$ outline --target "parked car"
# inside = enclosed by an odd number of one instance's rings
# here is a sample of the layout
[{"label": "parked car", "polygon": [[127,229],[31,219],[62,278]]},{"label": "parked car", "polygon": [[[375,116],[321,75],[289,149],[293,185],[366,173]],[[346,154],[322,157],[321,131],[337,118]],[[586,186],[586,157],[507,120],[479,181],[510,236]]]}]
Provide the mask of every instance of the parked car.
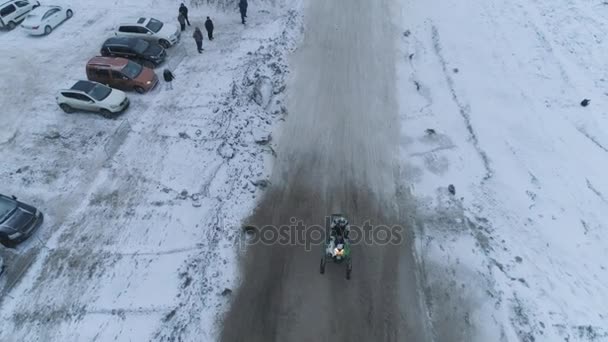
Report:
[{"label": "parked car", "polygon": [[114,89],[100,83],[83,80],[79,80],[69,89],[61,90],[56,98],[59,105],[64,112],[71,113],[77,110],[96,112],[100,113],[107,118],[113,117],[117,114],[125,110],[129,105],[129,100],[124,92],[120,90]]},{"label": "parked car", "polygon": [[14,195],[10,197],[0,194],[0,243],[7,247],[13,247],[29,238],[33,233],[43,222],[43,215],[39,210],[32,206],[19,201]]},{"label": "parked car", "polygon": [[37,1],[23,0],[11,0],[4,3],[0,5],[0,28],[7,29],[11,30],[17,26],[17,24],[24,20],[26,15],[36,7],[40,6],[40,3]]},{"label": "parked car", "polygon": [[26,18],[21,25],[25,32],[31,35],[47,35],[51,33],[54,28],[73,16],[73,11],[67,7],[67,9],[60,6],[39,6],[27,14]]},{"label": "parked car", "polygon": [[166,57],[166,51],[159,44],[138,38],[128,37],[114,37],[106,40],[103,45],[100,52],[102,56],[121,57],[133,60],[147,67],[153,68],[163,63]]},{"label": "parked car", "polygon": [[86,66],[86,72],[88,80],[105,84],[113,88],[129,91],[134,90],[139,93],[144,93],[154,88],[158,83],[158,78],[153,70],[127,59],[118,57],[101,57],[97,56],[89,60]]},{"label": "parked car", "polygon": [[140,38],[149,41],[157,43],[166,49],[178,43],[181,35],[181,30],[177,24],[166,24],[154,18],[139,17],[125,20],[125,22],[119,25],[115,34],[118,36]]}]

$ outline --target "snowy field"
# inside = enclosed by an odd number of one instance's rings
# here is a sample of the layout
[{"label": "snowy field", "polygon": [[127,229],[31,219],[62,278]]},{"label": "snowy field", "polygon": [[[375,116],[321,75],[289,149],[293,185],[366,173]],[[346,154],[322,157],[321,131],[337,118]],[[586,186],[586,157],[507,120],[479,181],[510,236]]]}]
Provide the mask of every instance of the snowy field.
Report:
[{"label": "snowy field", "polygon": [[[417,250],[425,283],[426,301],[437,341],[608,341],[608,181],[604,172],[608,166],[608,66],[608,5],[596,1],[546,0],[432,1],[405,1],[397,24],[401,31],[400,44],[399,89],[401,102],[403,167],[401,175],[419,201],[416,224],[419,240]],[[579,105],[584,98],[592,100],[587,108]],[[454,184],[454,196],[447,188]]]},{"label": "snowy field", "polygon": [[[132,107],[115,121],[87,113],[64,114],[54,101],[57,90],[85,77],[84,67],[123,16],[148,15],[175,24],[179,1],[58,1],[52,4],[71,5],[75,16],[45,37],[28,37],[19,29],[0,32],[0,116],[0,192],[37,206],[46,216],[39,232],[15,250],[0,248],[7,270],[0,277],[0,341],[212,341],[217,336],[219,315],[228,307],[230,292],[237,284],[236,258],[241,220],[249,214],[263,192],[274,153],[271,131],[289,117],[283,101],[290,54],[301,39],[301,1],[249,1],[248,26],[241,25],[237,7],[189,5],[192,24],[202,26],[206,16],[211,16],[216,26],[214,42],[204,41],[204,54],[198,55],[189,26],[178,45],[169,49],[166,65],[175,73],[174,90],[165,90],[164,81],[150,94],[129,93]],[[400,124],[399,185],[416,199],[411,216],[417,238],[416,254],[431,334],[435,341],[524,342],[608,342],[608,182],[603,172],[608,166],[608,4],[586,0],[442,0],[394,0]],[[591,99],[588,107],[580,106],[582,99]]]},{"label": "snowy field", "polygon": [[[165,90],[164,81],[150,94],[127,93],[133,103],[128,110],[114,121],[89,113],[63,114],[54,100],[58,89],[71,86],[76,79],[85,79],[86,60],[98,54],[101,45],[124,16],[152,16],[176,26],[178,1],[87,1],[71,2],[60,0],[52,4],[73,6],[74,16],[45,37],[28,37],[19,29],[0,32],[2,121],[0,132],[0,193],[16,195],[22,201],[36,205],[45,215],[45,222],[33,237],[13,251],[0,249],[8,268],[0,281],[0,341],[142,341],[213,340],[217,316],[228,301],[223,290],[234,286],[236,241],[241,219],[249,213],[267,178],[266,165],[273,160],[273,150],[268,139],[272,126],[287,114],[282,105],[283,78],[287,73],[285,55],[293,48],[299,32],[297,12],[280,3],[250,1],[247,26],[242,26],[236,5],[227,12],[213,5],[197,6],[189,2],[191,26],[183,33],[181,42],[168,50],[168,61],[155,70],[160,77],[165,66],[175,72],[174,90]],[[215,41],[209,42],[205,35],[203,55],[198,55],[192,35],[194,25],[202,26],[207,15],[215,22]]]}]

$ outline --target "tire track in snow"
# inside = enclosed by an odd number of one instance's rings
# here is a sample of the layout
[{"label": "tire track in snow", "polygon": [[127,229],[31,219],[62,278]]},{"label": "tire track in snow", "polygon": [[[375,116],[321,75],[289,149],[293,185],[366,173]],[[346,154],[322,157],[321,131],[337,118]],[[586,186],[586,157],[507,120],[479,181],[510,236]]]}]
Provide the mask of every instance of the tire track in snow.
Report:
[{"label": "tire track in snow", "polygon": [[459,113],[463,117],[467,130],[469,134],[469,138],[484,164],[485,174],[482,180],[482,184],[492,178],[494,172],[491,167],[489,158],[486,152],[481,148],[475,131],[472,125],[470,115],[471,110],[469,105],[464,103],[457,95],[453,78],[449,75],[447,62],[443,53],[439,33],[436,27],[432,24],[432,37],[434,50],[440,62],[453,100],[459,109]]}]

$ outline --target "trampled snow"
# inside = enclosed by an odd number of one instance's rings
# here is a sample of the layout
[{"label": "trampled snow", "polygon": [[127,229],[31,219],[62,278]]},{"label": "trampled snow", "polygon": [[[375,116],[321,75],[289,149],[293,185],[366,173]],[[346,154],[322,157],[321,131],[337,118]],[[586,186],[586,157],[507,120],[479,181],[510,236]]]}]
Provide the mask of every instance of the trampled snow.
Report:
[{"label": "trampled snow", "polygon": [[[0,341],[136,341],[211,340],[216,332],[216,322],[230,296],[222,296],[223,289],[234,287],[241,219],[249,214],[262,190],[251,181],[266,178],[266,162],[272,159],[273,148],[254,143],[256,138],[283,117],[280,92],[271,93],[272,103],[263,109],[251,98],[257,78],[269,78],[276,89],[284,89],[283,80],[288,71],[284,60],[299,32],[297,12],[274,2],[251,2],[246,26],[241,24],[238,11],[207,5],[189,4],[191,25],[182,35],[181,43],[168,49],[168,61],[155,71],[162,78],[162,69],[168,67],[175,73],[174,90],[166,90],[163,80],[150,94],[127,93],[132,102],[130,108],[116,120],[108,120],[94,114],[64,114],[54,101],[57,90],[71,86],[76,79],[85,79],[85,61],[98,54],[101,45],[124,16],[152,16],[175,26],[179,2],[140,1],[136,2],[60,1],[56,4],[73,6],[74,16],[45,37],[28,37],[18,28],[0,35],[2,62],[2,109],[0,191],[37,206],[45,215],[45,223],[33,237],[14,251],[2,250],[9,270],[2,275]],[[215,21],[214,41],[204,40],[204,54],[198,54],[191,36],[195,25],[202,27],[207,15]]]}]

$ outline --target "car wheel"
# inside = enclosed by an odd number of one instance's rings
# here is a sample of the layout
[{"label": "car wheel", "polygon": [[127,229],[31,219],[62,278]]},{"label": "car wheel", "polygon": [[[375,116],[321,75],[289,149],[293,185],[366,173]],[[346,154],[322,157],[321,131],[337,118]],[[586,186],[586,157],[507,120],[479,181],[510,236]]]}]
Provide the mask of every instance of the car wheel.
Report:
[{"label": "car wheel", "polygon": [[113,117],[113,113],[106,109],[101,109],[100,112],[103,117],[108,119]]},{"label": "car wheel", "polygon": [[66,16],[68,19],[72,17],[73,15],[73,11],[70,9],[69,8],[66,12]]},{"label": "car wheel", "polygon": [[50,34],[52,32],[52,28],[50,26],[46,26],[44,31],[46,35]]},{"label": "car wheel", "polygon": [[7,28],[10,30],[14,29],[16,26],[16,24],[15,23],[11,21],[11,22],[8,23]]},{"label": "car wheel", "polygon": [[144,88],[139,86],[135,86],[133,89],[138,93],[141,94],[145,93],[145,89]]},{"label": "car wheel", "polygon": [[70,106],[67,104],[63,103],[61,104],[60,105],[61,109],[66,113],[73,113],[74,111],[74,109]]},{"label": "car wheel", "polygon": [[171,46],[169,41],[168,41],[164,39],[160,39],[162,40],[159,40],[159,45],[165,49],[167,49]]},{"label": "car wheel", "polygon": [[142,64],[145,67],[152,69],[154,69],[156,66],[153,62],[149,61],[142,61],[141,65]]}]

